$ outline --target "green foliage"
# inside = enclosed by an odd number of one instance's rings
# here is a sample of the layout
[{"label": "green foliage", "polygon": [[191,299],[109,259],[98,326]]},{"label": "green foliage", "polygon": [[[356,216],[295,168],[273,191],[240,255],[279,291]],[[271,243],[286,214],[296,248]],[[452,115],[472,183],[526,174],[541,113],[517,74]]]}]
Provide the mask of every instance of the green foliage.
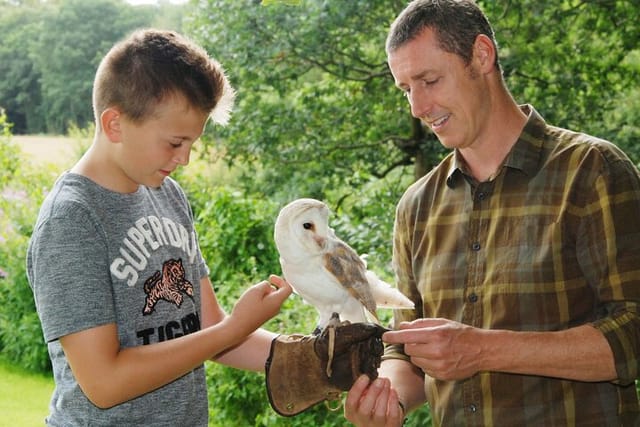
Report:
[{"label": "green foliage", "polygon": [[25,268],[25,258],[26,250],[39,205],[44,195],[43,189],[48,187],[46,183],[49,178],[45,170],[37,171],[26,170],[22,167],[19,148],[11,140],[10,127],[4,115],[0,115],[0,198],[0,348],[5,358],[35,371],[46,371],[49,367],[49,360],[38,317],[35,312],[33,296],[26,277]]},{"label": "green foliage", "polygon": [[[324,197],[330,189],[342,188],[343,195],[359,187],[352,177],[355,170],[380,178],[395,168],[414,164],[417,177],[426,172],[442,157],[443,150],[432,134],[410,118],[408,105],[394,85],[385,63],[384,42],[389,24],[407,2],[382,0],[354,1],[300,1],[297,7],[273,1],[266,7],[256,1],[206,0],[198,3],[185,28],[224,64],[238,92],[238,105],[228,130],[221,131],[229,157],[241,162],[258,162],[263,168],[267,194],[276,194],[282,188]],[[599,2],[540,0],[484,1],[482,5],[495,26],[506,78],[516,99],[534,105],[550,123],[607,138],[624,147],[629,146],[634,133],[620,134],[619,130],[635,126],[628,116],[612,111],[638,109],[631,101],[620,107],[620,99],[633,100],[626,92],[638,87],[638,70],[631,67],[626,59],[640,44],[636,5],[626,0]]]},{"label": "green foliage", "polygon": [[40,74],[29,54],[29,49],[33,43],[33,35],[39,32],[38,23],[41,19],[39,10],[30,7],[12,8],[4,6],[0,15],[0,34],[4,34],[0,42],[0,95],[0,106],[7,110],[7,115],[10,121],[15,124],[14,133],[23,133],[30,129],[45,130],[40,107],[41,101],[39,78]]},{"label": "green foliage", "polygon": [[636,162],[640,161],[637,145],[639,105],[636,101],[640,74],[638,63],[640,39],[640,23],[637,18],[637,2],[618,0],[602,2],[588,2],[576,0],[523,0],[517,3],[509,2],[482,1],[481,5],[495,26],[497,39],[501,48],[501,59],[508,84],[519,102],[532,103],[549,123],[608,139],[630,152]]},{"label": "green foliage", "polygon": [[207,183],[199,188],[189,188],[188,191],[198,226],[200,246],[207,261],[216,287],[225,285],[238,277],[265,277],[270,273],[279,272],[278,258],[273,241],[273,219],[278,207],[266,199],[255,196],[247,196],[227,188],[211,186]]},{"label": "green foliage", "polygon": [[95,72],[102,57],[114,43],[136,28],[154,26],[162,28],[179,29],[184,8],[164,2],[159,7],[149,6],[133,6],[121,0],[62,0],[53,2],[18,2],[14,5],[0,5],[0,73],[0,105],[7,109],[10,120],[16,124],[15,133],[36,133],[65,134],[70,126],[84,127],[94,121],[91,105],[91,91]]},{"label": "green foliage", "polygon": [[[324,198],[328,191],[342,189],[341,197],[351,192],[359,184],[353,179],[355,170],[380,179],[396,167],[412,165],[412,130],[406,102],[395,88],[387,67],[383,48],[386,28],[404,2],[374,1],[302,1],[296,7],[281,3],[264,6],[252,1],[209,0],[201,2],[184,27],[224,64],[233,83],[238,89],[238,103],[229,128],[218,131],[225,139],[224,147],[230,159],[243,163],[257,163],[263,166],[264,193],[280,195],[289,189],[318,198]],[[250,186],[254,178],[250,174],[245,182]]]},{"label": "green foliage", "polygon": [[[94,120],[91,107],[91,92],[94,74],[102,57],[113,44],[131,30],[140,26],[147,26],[152,18],[146,13],[126,14],[122,2],[114,0],[98,0],[90,2],[79,0],[66,0],[55,6],[47,13],[37,40],[37,45],[32,52],[34,63],[41,72],[41,92],[47,130],[54,133],[66,133],[68,125],[73,124],[83,127]],[[67,31],[59,31],[63,27]]]},{"label": "green foliage", "polygon": [[[635,161],[636,165],[640,166],[640,85],[635,84],[635,87],[631,86],[626,92],[620,95],[610,115],[612,119],[605,122],[607,129],[607,134],[613,135],[613,140]],[[623,62],[635,76],[640,75],[640,50],[634,50],[627,55]]]}]

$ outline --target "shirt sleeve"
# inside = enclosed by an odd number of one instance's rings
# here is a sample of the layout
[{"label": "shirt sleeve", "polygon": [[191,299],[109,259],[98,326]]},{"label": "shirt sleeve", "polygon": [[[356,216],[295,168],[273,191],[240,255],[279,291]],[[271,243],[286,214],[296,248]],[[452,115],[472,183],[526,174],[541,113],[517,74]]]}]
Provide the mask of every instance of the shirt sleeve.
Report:
[{"label": "shirt sleeve", "polygon": [[631,384],[639,375],[640,335],[640,264],[638,257],[640,250],[640,181],[637,169],[622,153],[613,147],[603,150],[604,163],[600,175],[596,178],[592,194],[586,207],[578,235],[578,258],[588,283],[595,289],[599,298],[598,319],[592,324],[602,332],[609,344],[613,353],[618,378],[615,382],[625,385]]},{"label": "shirt sleeve", "polygon": [[[409,202],[411,198],[408,191],[398,205],[396,212],[393,237],[393,266],[396,278],[396,286],[401,292],[413,301],[415,305],[415,309],[395,309],[393,313],[394,329],[397,329],[400,322],[409,322],[417,319],[423,317],[422,303],[422,299],[419,293],[414,279],[411,261],[410,243],[409,238],[413,235],[413,231],[409,228],[412,222],[408,218],[412,217],[413,210]],[[403,345],[387,345],[385,349],[383,360],[388,359],[396,359],[409,360],[409,358],[404,352]]]},{"label": "shirt sleeve", "polygon": [[28,256],[28,268],[37,310],[41,321],[45,339],[48,342],[68,334],[110,323],[115,322],[114,302],[105,243],[101,237],[101,230],[96,227],[85,210],[71,202],[54,208],[50,216],[34,230]]}]

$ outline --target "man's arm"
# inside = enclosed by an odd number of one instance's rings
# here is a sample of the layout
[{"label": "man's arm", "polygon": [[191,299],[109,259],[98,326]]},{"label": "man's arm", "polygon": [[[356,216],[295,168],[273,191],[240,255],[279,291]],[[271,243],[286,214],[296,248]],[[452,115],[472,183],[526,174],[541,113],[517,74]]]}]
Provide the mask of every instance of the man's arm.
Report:
[{"label": "man's arm", "polygon": [[589,324],[554,332],[529,332],[481,329],[444,319],[421,319],[400,325],[400,330],[388,332],[382,337],[387,343],[404,344],[405,353],[410,356],[412,362],[430,376],[444,380],[454,380],[467,378],[481,371],[492,371],[554,377],[580,381],[614,381],[617,376],[614,364],[613,354],[607,341],[601,332]]}]

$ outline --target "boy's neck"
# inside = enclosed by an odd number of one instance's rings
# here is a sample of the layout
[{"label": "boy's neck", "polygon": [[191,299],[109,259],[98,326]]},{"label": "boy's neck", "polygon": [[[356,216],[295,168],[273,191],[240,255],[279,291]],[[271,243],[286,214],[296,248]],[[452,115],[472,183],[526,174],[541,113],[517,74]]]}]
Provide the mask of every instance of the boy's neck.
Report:
[{"label": "boy's neck", "polygon": [[130,181],[124,182],[120,182],[116,177],[122,175],[118,172],[113,170],[115,166],[108,152],[103,148],[104,142],[99,141],[97,136],[90,147],[76,164],[71,168],[70,172],[84,176],[102,187],[114,192],[123,193],[134,193],[139,187],[139,185],[133,185]]}]

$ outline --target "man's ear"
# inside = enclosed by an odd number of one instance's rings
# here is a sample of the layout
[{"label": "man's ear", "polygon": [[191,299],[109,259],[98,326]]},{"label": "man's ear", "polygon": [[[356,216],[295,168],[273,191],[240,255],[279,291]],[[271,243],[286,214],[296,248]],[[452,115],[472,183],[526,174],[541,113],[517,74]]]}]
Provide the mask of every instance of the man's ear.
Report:
[{"label": "man's ear", "polygon": [[474,58],[479,67],[479,69],[485,72],[491,71],[495,66],[495,61],[497,52],[490,38],[483,34],[478,34],[474,43]]},{"label": "man's ear", "polygon": [[108,138],[112,142],[120,142],[122,138],[121,131],[121,123],[122,115],[117,109],[113,108],[106,108],[102,113],[100,117],[101,125],[103,132]]}]

